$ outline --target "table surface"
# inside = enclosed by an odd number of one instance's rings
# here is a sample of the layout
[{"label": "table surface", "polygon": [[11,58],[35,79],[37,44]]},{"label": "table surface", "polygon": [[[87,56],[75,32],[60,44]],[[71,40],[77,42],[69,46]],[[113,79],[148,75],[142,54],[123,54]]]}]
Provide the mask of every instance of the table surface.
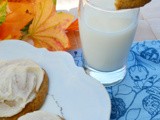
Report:
[{"label": "table surface", "polygon": [[[160,5],[160,0],[152,0],[151,2],[140,9],[139,21],[137,31],[135,37],[135,41],[152,40],[160,40],[160,15],[159,11]],[[58,0],[57,3],[57,10],[67,10],[77,17],[77,12],[78,0]],[[79,36],[79,32],[77,31],[73,32],[70,32],[70,34],[68,34],[68,36],[71,42],[71,49],[74,49],[81,48],[80,40]]]}]

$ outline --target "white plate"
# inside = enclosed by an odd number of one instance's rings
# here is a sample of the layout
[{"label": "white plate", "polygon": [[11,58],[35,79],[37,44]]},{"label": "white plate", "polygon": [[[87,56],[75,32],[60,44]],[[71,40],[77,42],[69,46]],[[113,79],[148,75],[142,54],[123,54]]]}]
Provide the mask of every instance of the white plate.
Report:
[{"label": "white plate", "polygon": [[28,43],[16,40],[9,40],[11,41],[6,41],[0,42],[0,59],[6,60],[21,59],[30,59],[38,63],[41,67],[45,69],[48,74],[49,78],[49,93],[47,97],[46,101],[42,108],[42,109],[51,113],[55,113],[65,117],[66,120],[109,120],[111,108],[110,100],[107,92],[103,86],[98,82],[87,75],[85,73],[83,69],[79,67],[76,66],[72,57],[69,53],[65,52],[50,52],[45,49],[41,49],[35,48],[29,44]]}]

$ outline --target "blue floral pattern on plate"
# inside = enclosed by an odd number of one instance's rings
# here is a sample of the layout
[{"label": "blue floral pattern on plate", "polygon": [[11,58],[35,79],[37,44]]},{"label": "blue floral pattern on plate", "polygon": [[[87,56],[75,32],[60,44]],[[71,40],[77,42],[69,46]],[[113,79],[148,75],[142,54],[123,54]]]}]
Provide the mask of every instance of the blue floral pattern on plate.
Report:
[{"label": "blue floral pattern on plate", "polygon": [[[111,120],[160,120],[160,41],[156,41],[152,40],[154,41],[149,41],[137,42],[133,43],[133,44],[129,53],[128,62],[128,69],[127,74],[125,78],[121,83],[116,85],[116,86],[106,88],[106,89],[109,93],[111,99],[112,107]],[[83,62],[82,52],[80,48],[79,50],[69,51],[73,56],[75,61],[78,66],[82,66],[83,64],[82,60]]]}]

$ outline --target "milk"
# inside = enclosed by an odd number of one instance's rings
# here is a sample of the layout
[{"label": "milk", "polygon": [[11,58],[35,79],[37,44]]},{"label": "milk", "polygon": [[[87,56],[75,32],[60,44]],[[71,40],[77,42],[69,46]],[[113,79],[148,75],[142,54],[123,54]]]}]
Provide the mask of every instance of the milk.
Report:
[{"label": "milk", "polygon": [[88,65],[93,68],[100,71],[113,71],[121,68],[125,65],[126,59],[127,56],[134,37],[137,25],[136,18],[136,14],[138,14],[136,9],[132,10],[128,10],[124,15],[120,10],[118,14],[114,11],[107,12],[105,11],[98,12],[94,9],[88,5],[86,4],[79,14],[80,14],[79,19],[80,35],[83,53],[85,59]]}]

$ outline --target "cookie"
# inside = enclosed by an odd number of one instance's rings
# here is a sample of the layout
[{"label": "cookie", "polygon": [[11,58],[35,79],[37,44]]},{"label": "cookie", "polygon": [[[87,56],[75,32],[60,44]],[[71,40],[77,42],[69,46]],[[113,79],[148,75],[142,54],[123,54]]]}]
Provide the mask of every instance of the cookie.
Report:
[{"label": "cookie", "polygon": [[0,117],[0,120],[16,120],[21,116],[27,113],[35,111],[40,109],[44,102],[48,92],[48,86],[49,82],[48,77],[46,72],[45,72],[43,81],[39,90],[36,94],[36,96],[34,100],[26,105],[24,109],[19,113],[11,117]]},{"label": "cookie", "polygon": [[115,5],[117,10],[121,9],[125,9],[136,8],[141,7],[150,2],[152,0],[116,0],[115,3]]}]

